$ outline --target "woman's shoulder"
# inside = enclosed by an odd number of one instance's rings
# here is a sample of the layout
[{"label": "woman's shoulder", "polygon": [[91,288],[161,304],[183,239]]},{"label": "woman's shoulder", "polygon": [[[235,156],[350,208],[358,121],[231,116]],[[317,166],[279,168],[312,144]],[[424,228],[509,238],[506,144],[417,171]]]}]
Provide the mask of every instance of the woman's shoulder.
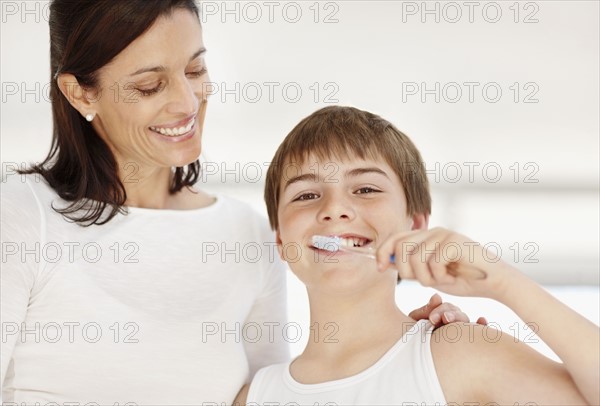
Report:
[{"label": "woman's shoulder", "polygon": [[2,238],[6,241],[26,241],[33,242],[38,241],[42,238],[46,215],[43,210],[42,200],[45,193],[43,188],[49,188],[49,186],[43,186],[38,183],[44,180],[36,180],[35,175],[25,175],[15,174],[8,176],[2,180],[1,189],[1,210]]},{"label": "woman's shoulder", "polygon": [[43,200],[56,198],[57,194],[40,174],[11,174],[7,174],[1,185],[2,202],[8,204],[13,203],[19,205],[26,205],[33,202],[39,203]]},{"label": "woman's shoulder", "polygon": [[42,201],[47,199],[52,193],[52,190],[40,174],[30,174],[26,175],[18,174],[9,174],[2,180],[1,189],[1,195],[3,218],[5,213],[22,213],[26,215],[31,215],[33,211],[40,211],[42,206]]}]

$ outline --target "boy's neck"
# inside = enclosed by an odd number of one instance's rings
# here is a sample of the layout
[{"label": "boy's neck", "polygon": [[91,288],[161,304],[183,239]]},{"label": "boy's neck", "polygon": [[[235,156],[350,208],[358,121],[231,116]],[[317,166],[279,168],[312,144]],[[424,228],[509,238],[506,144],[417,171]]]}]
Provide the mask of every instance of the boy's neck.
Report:
[{"label": "boy's neck", "polygon": [[402,313],[395,303],[395,286],[387,286],[375,292],[361,292],[346,295],[309,291],[311,319],[309,340],[304,351],[294,362],[291,367],[292,376],[301,383],[315,383],[339,379],[359,373],[375,363],[414,325],[415,321]]}]

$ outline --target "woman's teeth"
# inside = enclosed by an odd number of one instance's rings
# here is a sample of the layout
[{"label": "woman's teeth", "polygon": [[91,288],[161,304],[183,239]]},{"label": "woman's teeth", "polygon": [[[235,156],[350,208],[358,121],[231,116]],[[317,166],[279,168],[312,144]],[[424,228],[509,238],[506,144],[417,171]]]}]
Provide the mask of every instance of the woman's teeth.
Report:
[{"label": "woman's teeth", "polygon": [[187,126],[176,128],[170,128],[150,127],[151,130],[156,132],[162,135],[169,136],[173,137],[180,136],[189,132],[192,128],[195,123],[195,118],[189,122]]}]

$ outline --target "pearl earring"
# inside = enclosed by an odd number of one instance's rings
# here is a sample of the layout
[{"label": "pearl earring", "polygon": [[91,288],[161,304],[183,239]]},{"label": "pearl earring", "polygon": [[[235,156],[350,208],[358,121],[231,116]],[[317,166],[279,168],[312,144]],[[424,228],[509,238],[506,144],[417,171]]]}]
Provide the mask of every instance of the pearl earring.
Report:
[{"label": "pearl earring", "polygon": [[94,115],[92,114],[87,114],[85,117],[88,122],[92,122],[94,118]]}]

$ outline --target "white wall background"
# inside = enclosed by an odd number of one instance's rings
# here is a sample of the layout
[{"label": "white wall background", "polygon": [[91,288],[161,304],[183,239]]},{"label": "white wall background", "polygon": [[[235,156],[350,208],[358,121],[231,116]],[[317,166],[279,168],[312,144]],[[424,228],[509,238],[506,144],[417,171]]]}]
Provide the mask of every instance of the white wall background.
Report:
[{"label": "white wall background", "polygon": [[[329,103],[349,104],[381,114],[410,136],[421,150],[430,174],[434,203],[431,225],[453,228],[481,242],[499,246],[505,259],[547,286],[556,295],[598,324],[599,293],[599,3],[595,1],[474,2],[328,1],[269,2],[205,1],[201,5],[209,72],[219,90],[211,97],[204,135],[205,189],[238,197],[263,212],[262,189],[266,167],[280,141],[300,118]],[[49,79],[47,1],[1,1],[1,61],[2,102],[0,113],[2,171],[44,158],[50,142],[51,116],[47,93]],[[450,298],[475,318],[480,314],[504,324],[503,331],[509,332],[517,317],[497,305],[475,299]],[[302,286],[290,275],[291,318],[303,324],[307,317]],[[426,302],[425,291],[412,283],[398,288],[398,302],[408,309]]]}]

